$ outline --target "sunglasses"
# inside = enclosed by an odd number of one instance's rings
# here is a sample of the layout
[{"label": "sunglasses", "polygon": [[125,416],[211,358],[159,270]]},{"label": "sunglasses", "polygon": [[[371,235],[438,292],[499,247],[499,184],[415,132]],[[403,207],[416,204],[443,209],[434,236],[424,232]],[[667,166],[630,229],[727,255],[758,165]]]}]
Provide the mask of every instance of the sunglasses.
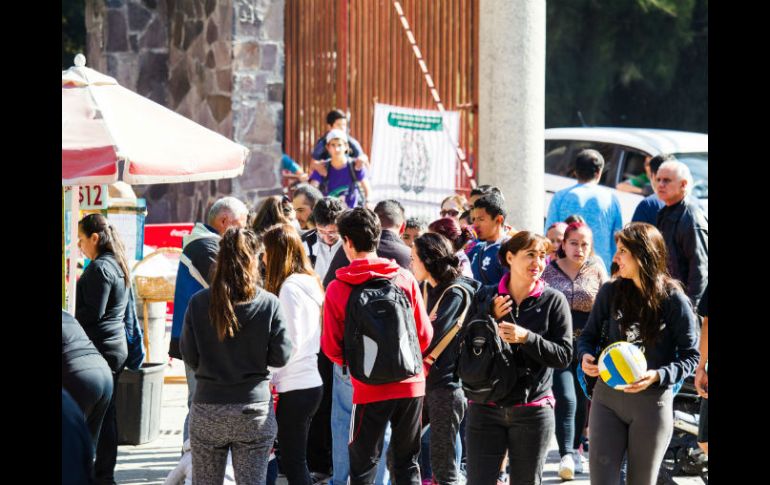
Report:
[{"label": "sunglasses", "polygon": [[441,210],[440,213],[441,217],[447,217],[445,216],[453,217],[457,217],[460,213],[460,212],[454,209],[450,209],[448,210]]}]

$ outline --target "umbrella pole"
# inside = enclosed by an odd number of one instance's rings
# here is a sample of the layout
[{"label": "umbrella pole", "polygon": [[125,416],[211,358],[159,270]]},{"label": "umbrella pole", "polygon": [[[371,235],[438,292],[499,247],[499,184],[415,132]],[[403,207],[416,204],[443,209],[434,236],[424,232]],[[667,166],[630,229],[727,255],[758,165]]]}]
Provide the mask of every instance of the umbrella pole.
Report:
[{"label": "umbrella pole", "polygon": [[79,199],[79,186],[75,185],[71,189],[71,201],[70,250],[69,273],[70,277],[68,287],[68,291],[69,299],[67,307],[68,311],[73,315],[75,314],[76,286],[76,280],[77,262],[79,255],[79,251],[77,243],[78,237]]},{"label": "umbrella pole", "polygon": [[62,280],[62,309],[66,309],[66,260],[65,256],[66,250],[65,242],[66,240],[65,236],[66,232],[66,219],[65,196],[65,188],[66,187],[62,186],[62,217],[61,221],[62,225]]}]

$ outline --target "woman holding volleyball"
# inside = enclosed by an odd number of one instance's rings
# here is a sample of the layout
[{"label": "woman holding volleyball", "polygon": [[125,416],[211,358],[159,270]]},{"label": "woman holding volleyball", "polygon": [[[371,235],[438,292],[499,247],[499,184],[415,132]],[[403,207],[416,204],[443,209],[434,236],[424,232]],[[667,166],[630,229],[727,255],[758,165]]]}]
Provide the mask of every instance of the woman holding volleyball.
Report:
[{"label": "woman holding volleyball", "polygon": [[638,381],[612,389],[600,378],[595,385],[589,419],[590,448],[589,459],[591,484],[618,484],[624,453],[628,454],[627,484],[632,485],[655,484],[658,471],[673,430],[672,385],[694,371],[698,360],[696,321],[691,305],[679,282],[670,277],[666,268],[666,247],[662,235],[654,226],[644,223],[630,223],[616,234],[617,251],[612,261],[619,267],[615,279],[603,285],[599,292],[585,328],[577,341],[577,351],[584,373],[594,377],[599,375],[596,349],[599,344],[603,323],[607,326],[608,343],[625,341],[638,345],[647,360],[647,369]]}]

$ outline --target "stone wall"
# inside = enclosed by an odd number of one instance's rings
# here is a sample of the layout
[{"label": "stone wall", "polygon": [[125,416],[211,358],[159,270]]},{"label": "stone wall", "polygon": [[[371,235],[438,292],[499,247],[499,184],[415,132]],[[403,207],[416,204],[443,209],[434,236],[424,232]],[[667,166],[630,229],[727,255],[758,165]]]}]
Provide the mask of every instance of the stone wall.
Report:
[{"label": "stone wall", "polygon": [[283,127],[284,55],[284,0],[234,0],[235,25],[233,43],[233,72],[234,80],[233,103],[234,140],[252,150],[243,176],[233,180],[234,189],[253,206],[259,197],[280,192],[280,160],[282,153]]},{"label": "stone wall", "polygon": [[283,127],[284,42],[284,0],[86,0],[87,65],[114,77],[123,85],[213,130],[246,146],[252,151],[242,176],[234,179],[189,183],[134,186],[137,196],[147,198],[149,223],[201,221],[212,202],[223,195],[235,195],[253,206],[259,196],[280,192],[279,168]]}]

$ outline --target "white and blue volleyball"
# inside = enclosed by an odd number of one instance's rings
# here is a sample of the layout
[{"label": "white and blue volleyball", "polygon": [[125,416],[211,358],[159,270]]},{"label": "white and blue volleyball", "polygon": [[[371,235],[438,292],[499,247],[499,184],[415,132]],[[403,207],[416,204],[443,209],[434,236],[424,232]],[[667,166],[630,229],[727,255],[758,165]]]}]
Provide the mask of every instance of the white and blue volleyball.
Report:
[{"label": "white and blue volleyball", "polygon": [[620,341],[612,344],[605,348],[599,358],[599,369],[602,380],[609,386],[615,388],[618,386],[630,384],[639,380],[647,370],[647,364],[646,359],[642,351],[635,345],[625,341]]}]

